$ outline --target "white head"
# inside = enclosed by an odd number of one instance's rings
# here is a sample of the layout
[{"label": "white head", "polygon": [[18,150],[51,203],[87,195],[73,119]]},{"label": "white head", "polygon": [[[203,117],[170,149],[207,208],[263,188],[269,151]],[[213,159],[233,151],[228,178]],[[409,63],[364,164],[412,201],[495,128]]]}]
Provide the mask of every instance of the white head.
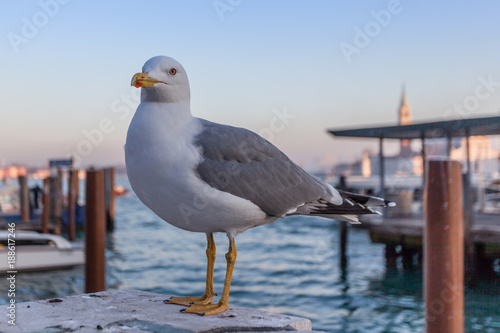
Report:
[{"label": "white head", "polygon": [[136,73],[132,79],[132,85],[138,88],[143,88],[141,92],[141,102],[176,103],[185,103],[189,104],[190,98],[190,90],[188,78],[186,72],[180,63],[170,57],[164,56],[157,56],[148,60],[144,65],[142,69],[142,73]]}]

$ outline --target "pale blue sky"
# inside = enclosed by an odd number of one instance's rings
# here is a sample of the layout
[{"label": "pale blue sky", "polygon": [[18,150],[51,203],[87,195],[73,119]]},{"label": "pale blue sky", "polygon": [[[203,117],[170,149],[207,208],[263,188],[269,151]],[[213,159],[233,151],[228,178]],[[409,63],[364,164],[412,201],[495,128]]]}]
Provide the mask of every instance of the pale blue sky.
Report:
[{"label": "pale blue sky", "polygon": [[[123,146],[128,125],[137,104],[137,90],[129,86],[132,75],[140,70],[144,62],[152,56],[167,55],[177,59],[187,70],[191,85],[193,115],[211,120],[248,128],[266,135],[293,159],[311,169],[337,161],[347,161],[361,155],[363,147],[377,147],[373,141],[334,139],[325,133],[327,128],[395,124],[402,83],[406,82],[407,92],[415,120],[442,119],[498,114],[500,109],[500,46],[498,42],[500,3],[491,1],[372,1],[368,2],[336,1],[191,0],[115,1],[41,0],[41,1],[2,1],[0,15],[0,63],[3,82],[0,92],[2,103],[0,127],[0,163],[22,162],[31,165],[43,165],[48,158],[78,154],[80,164],[123,164]],[[341,50],[348,44],[358,52],[347,56]],[[452,106],[469,103],[462,112]],[[276,115],[284,113],[293,115],[283,119]]]}]

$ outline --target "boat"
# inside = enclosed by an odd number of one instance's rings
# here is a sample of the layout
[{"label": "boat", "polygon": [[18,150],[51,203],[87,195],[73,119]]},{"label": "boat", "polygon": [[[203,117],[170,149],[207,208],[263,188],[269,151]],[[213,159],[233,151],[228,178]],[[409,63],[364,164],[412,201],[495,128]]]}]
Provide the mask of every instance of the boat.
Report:
[{"label": "boat", "polygon": [[115,184],[113,187],[114,195],[118,197],[119,196],[124,196],[128,194],[129,192],[129,190],[123,186]]},{"label": "boat", "polygon": [[[44,270],[66,268],[85,264],[84,246],[82,242],[71,242],[60,236],[51,234],[45,234],[32,231],[15,231],[15,237],[13,237],[11,232],[7,230],[0,230],[0,273],[4,273],[8,271],[27,271]],[[15,261],[12,261],[12,252],[15,252]],[[16,248],[11,248],[13,244]]]}]

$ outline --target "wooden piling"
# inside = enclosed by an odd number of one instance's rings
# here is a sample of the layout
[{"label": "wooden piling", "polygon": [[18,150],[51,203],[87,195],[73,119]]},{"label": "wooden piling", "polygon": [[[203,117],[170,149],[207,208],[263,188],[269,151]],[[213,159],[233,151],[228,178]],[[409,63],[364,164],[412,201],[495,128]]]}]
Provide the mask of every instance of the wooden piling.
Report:
[{"label": "wooden piling", "polygon": [[20,193],[19,192],[20,204],[20,215],[21,221],[25,222],[30,221],[30,207],[29,192],[27,178],[25,175],[20,175],[18,178]]},{"label": "wooden piling", "polygon": [[461,166],[459,162],[446,159],[439,160],[429,160],[427,170],[425,201],[424,268],[424,276],[426,311],[426,332],[431,333],[435,332],[444,333],[448,332],[458,333],[463,332],[463,290],[464,274],[463,209]]},{"label": "wooden piling", "polygon": [[347,226],[347,222],[343,221],[340,221],[340,227],[339,231],[340,235],[340,267],[344,269],[345,268],[347,267],[347,258],[346,254],[347,242],[347,233],[348,231]]},{"label": "wooden piling", "polygon": [[59,168],[57,168],[57,172],[58,186],[58,190],[60,194],[63,193],[63,182],[64,174],[63,169]]},{"label": "wooden piling", "polygon": [[[379,194],[381,197],[385,197],[385,163],[383,145],[383,137],[379,137],[379,164],[380,172],[379,170],[380,182],[380,187]],[[382,208],[383,212],[386,211],[384,210],[386,209]]]},{"label": "wooden piling", "polygon": [[[345,221],[340,221],[339,229],[340,249],[340,260],[339,264],[341,269],[346,269],[347,267],[347,257],[346,253],[347,247],[348,233],[347,222]],[[339,183],[337,186],[338,189],[346,191],[347,189],[346,177],[343,174],[339,179]]]},{"label": "wooden piling", "polygon": [[43,182],[43,192],[42,201],[43,205],[42,220],[42,233],[48,233],[49,231],[48,225],[50,208],[50,204],[49,185],[50,181],[49,178],[45,178]]},{"label": "wooden piling", "polygon": [[60,184],[58,176],[49,176],[49,197],[50,195],[49,204],[49,222],[53,224],[54,228],[53,233],[59,235],[61,234],[62,227],[61,210],[62,212],[61,203],[61,199]]},{"label": "wooden piling", "polygon": [[474,221],[473,205],[474,201],[471,183],[471,175],[472,173],[470,159],[471,161],[470,150],[470,129],[465,129],[466,153],[466,166],[467,172],[464,174],[462,179],[463,183],[464,217],[464,242],[465,270],[466,284],[470,287],[476,287],[479,269],[477,265],[475,248],[471,238],[471,232]]},{"label": "wooden piling", "polygon": [[413,259],[415,252],[412,248],[410,248],[404,245],[402,245],[401,250],[402,263],[403,269],[407,271],[411,271],[413,268]]},{"label": "wooden piling", "polygon": [[397,269],[397,265],[398,253],[396,249],[396,245],[395,245],[391,243],[387,243],[385,246],[385,250],[386,268],[389,270],[395,270]]},{"label": "wooden piling", "polygon": [[[74,182],[73,186],[75,194],[75,222],[77,222],[76,220],[76,216],[80,216],[80,215],[76,213],[79,212],[80,206],[79,208],[79,203],[80,183],[79,176],[80,170],[75,169],[74,172]],[[79,231],[80,232],[84,232],[83,228],[83,224],[79,224],[82,228],[80,229],[78,224],[76,223],[75,227],[75,231],[78,236]]]},{"label": "wooden piling", "polygon": [[114,190],[115,168],[111,167],[105,169],[106,195],[106,221],[107,231],[114,231],[114,218],[115,212],[114,205],[115,197]]},{"label": "wooden piling", "polygon": [[73,169],[69,170],[68,185],[68,204],[67,208],[68,214],[68,239],[73,242],[76,238],[76,229],[75,216],[76,206],[78,195],[76,187],[78,179],[78,171]]},{"label": "wooden piling", "polygon": [[85,248],[86,252],[85,281],[85,289],[87,293],[102,291],[106,289],[105,282],[105,253],[106,231],[105,192],[105,179],[103,170],[87,170],[86,189],[85,230]]}]

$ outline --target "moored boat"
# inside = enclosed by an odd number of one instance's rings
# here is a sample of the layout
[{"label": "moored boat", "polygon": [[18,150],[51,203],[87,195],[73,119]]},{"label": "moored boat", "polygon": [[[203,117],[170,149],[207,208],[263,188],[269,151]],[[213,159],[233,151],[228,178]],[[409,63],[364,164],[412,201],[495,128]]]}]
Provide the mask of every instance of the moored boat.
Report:
[{"label": "moored boat", "polygon": [[[18,271],[55,269],[83,265],[85,262],[84,247],[82,242],[71,242],[60,236],[51,234],[46,234],[30,231],[15,231],[15,237],[9,235],[13,234],[6,230],[0,230],[0,273],[4,273],[13,270]],[[14,261],[12,261],[12,252],[16,252]],[[12,245],[16,247],[12,250]],[[9,265],[13,262],[13,266]]]}]

